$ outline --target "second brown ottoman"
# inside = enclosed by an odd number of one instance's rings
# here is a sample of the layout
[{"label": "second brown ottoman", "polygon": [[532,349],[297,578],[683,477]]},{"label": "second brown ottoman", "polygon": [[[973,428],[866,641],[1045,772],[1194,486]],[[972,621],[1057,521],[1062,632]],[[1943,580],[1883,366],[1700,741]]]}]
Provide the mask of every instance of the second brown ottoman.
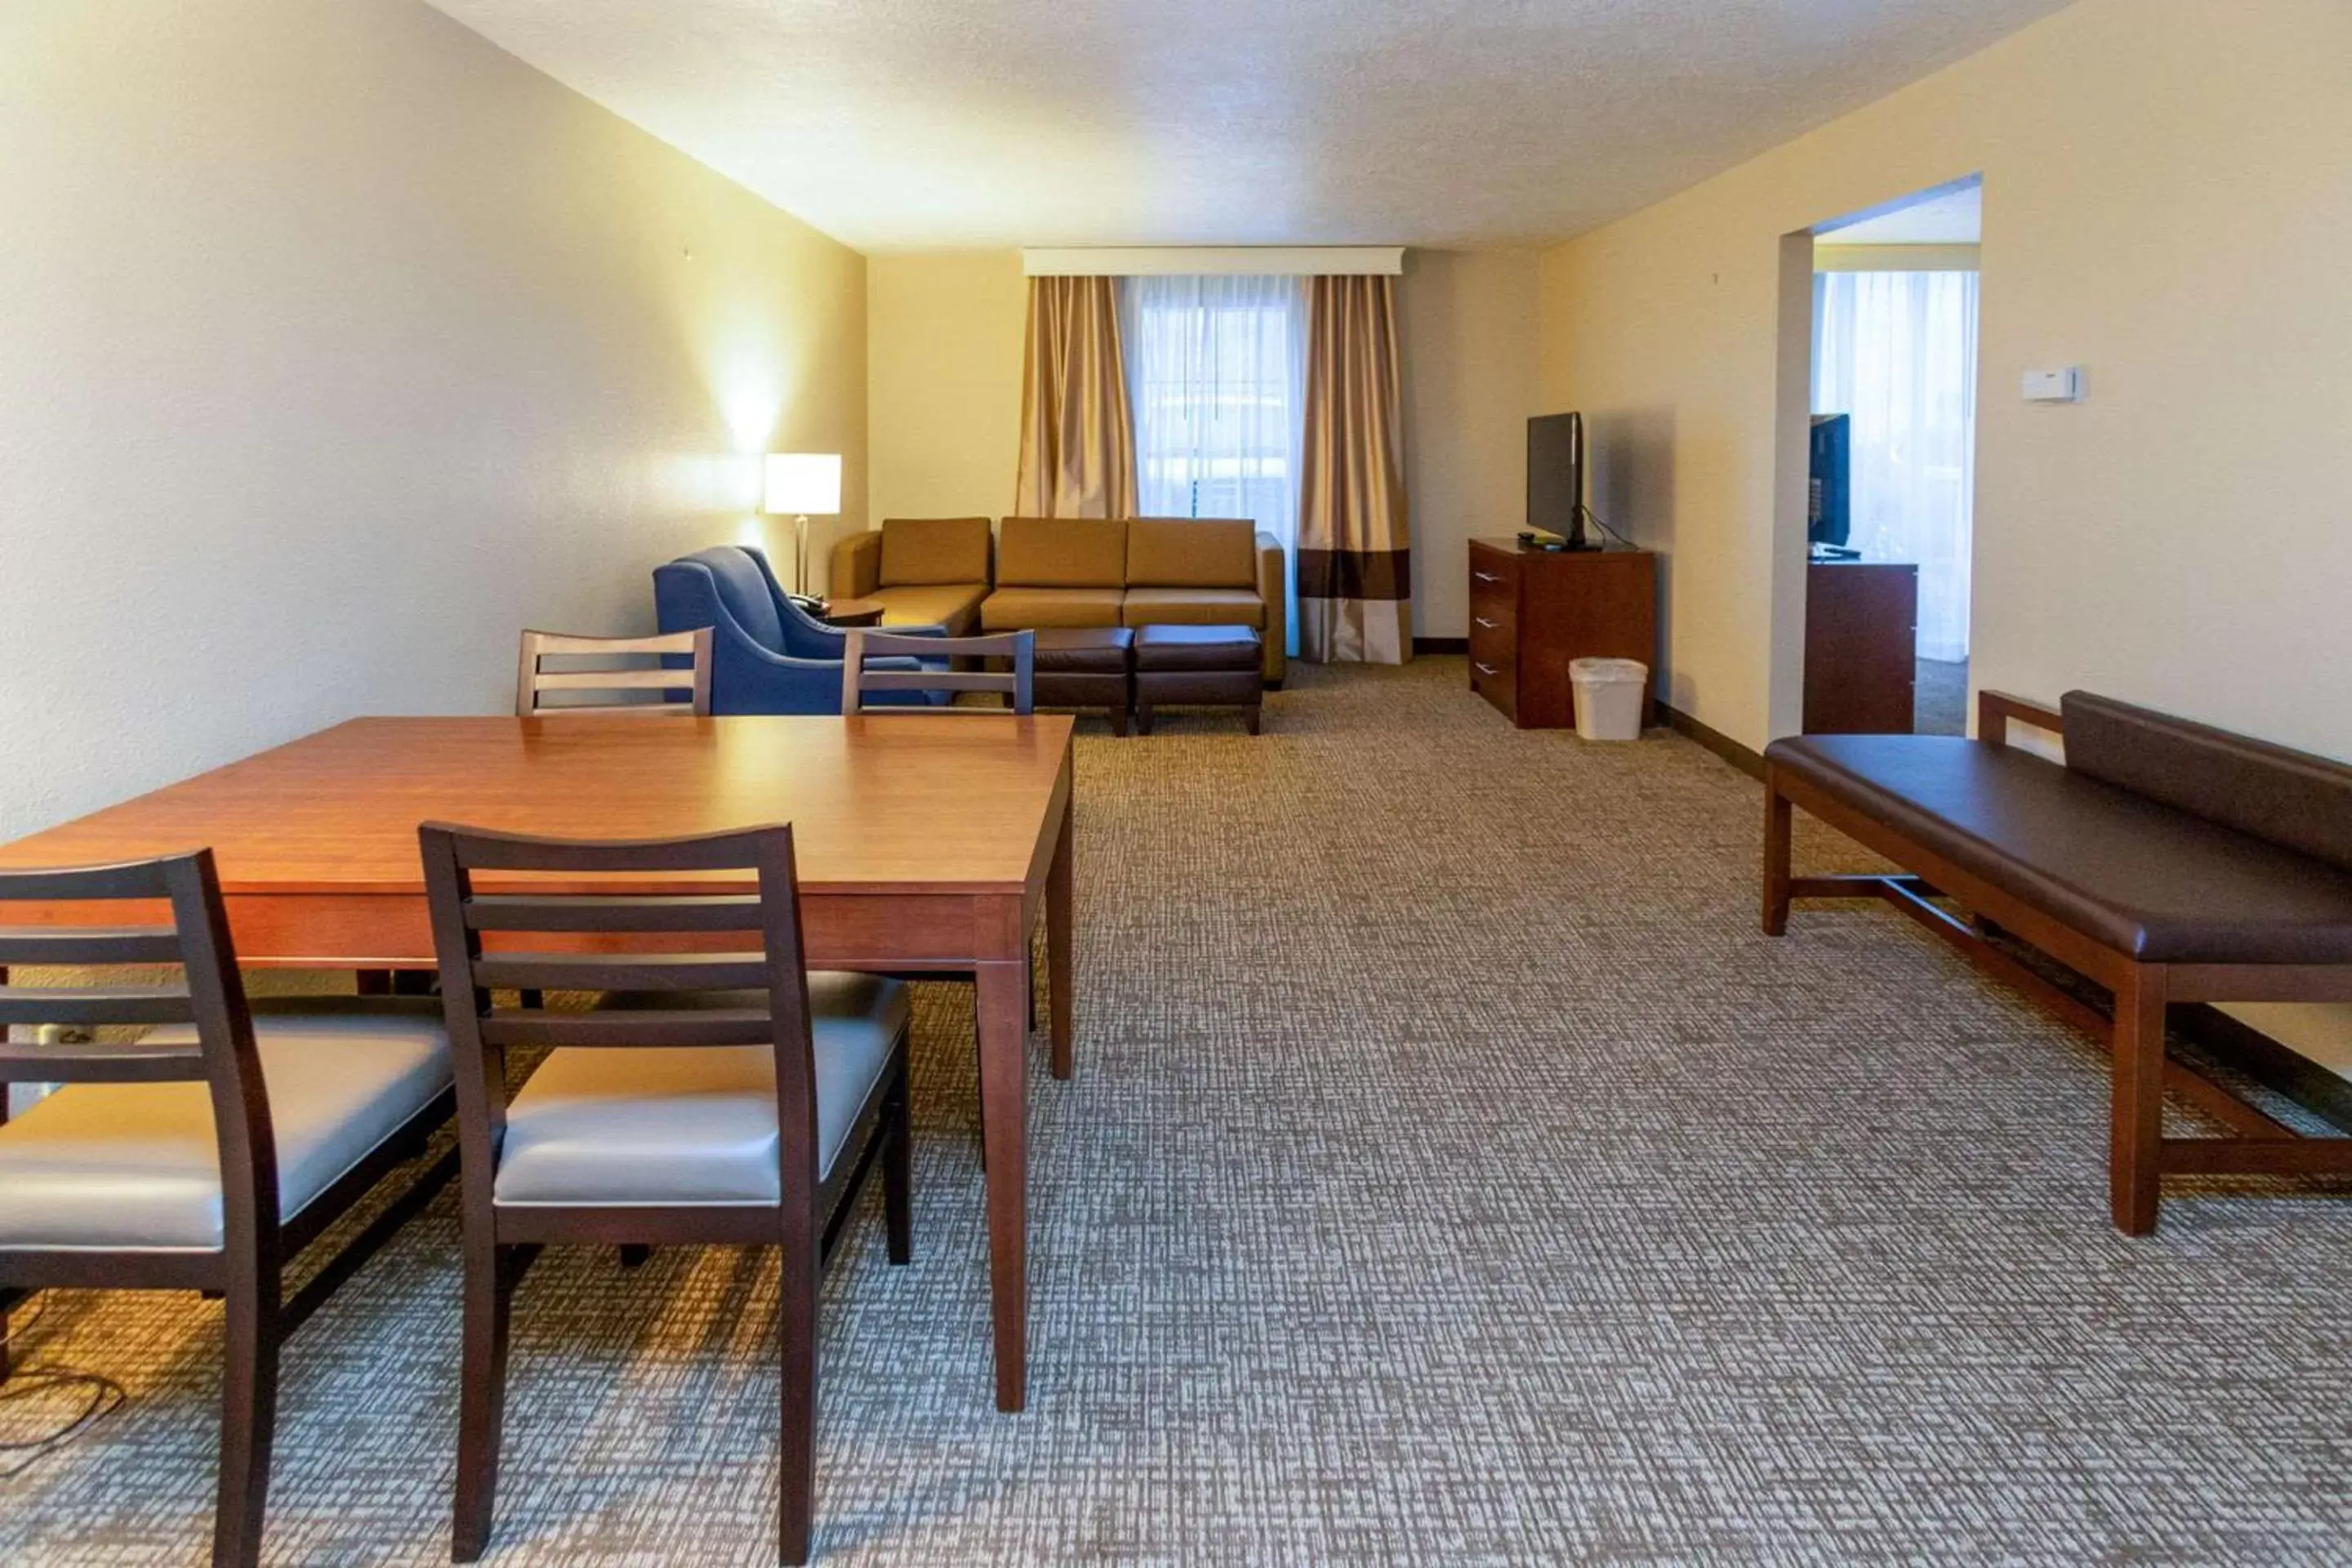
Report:
[{"label": "second brown ottoman", "polygon": [[1135,700],[1138,728],[1141,733],[1150,733],[1154,706],[1198,705],[1242,708],[1250,734],[1260,733],[1263,692],[1260,634],[1248,626],[1149,625],[1134,629]]},{"label": "second brown ottoman", "polygon": [[1114,733],[1126,736],[1130,699],[1129,670],[1134,631],[1125,628],[1044,628],[1034,632],[1034,702],[1044,707],[1107,708]]}]

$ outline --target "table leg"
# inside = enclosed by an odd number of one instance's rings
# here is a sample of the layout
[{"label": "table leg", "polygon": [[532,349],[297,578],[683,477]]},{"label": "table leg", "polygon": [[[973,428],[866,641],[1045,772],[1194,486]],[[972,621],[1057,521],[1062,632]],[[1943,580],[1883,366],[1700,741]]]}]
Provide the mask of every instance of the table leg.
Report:
[{"label": "table leg", "polygon": [[1066,1080],[1073,1076],[1073,1042],[1074,1018],[1072,973],[1074,933],[1074,878],[1073,811],[1066,806],[1048,877],[1046,894],[1047,952],[1047,1000],[1051,1032],[1052,1076]]},{"label": "table leg", "polygon": [[998,1409],[1018,1413],[1025,1405],[1026,1233],[1025,1081],[1027,963],[1014,960],[976,965],[977,1018]]}]

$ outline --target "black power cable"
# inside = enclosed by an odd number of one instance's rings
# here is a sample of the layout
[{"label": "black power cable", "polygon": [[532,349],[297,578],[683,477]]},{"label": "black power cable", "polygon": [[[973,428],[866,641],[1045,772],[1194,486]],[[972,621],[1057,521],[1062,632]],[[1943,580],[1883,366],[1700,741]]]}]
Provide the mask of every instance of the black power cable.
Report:
[{"label": "black power cable", "polygon": [[[117,1382],[101,1374],[66,1368],[13,1369],[5,1383],[0,1384],[0,1405],[71,1387],[85,1390],[89,1395],[79,1410],[64,1423],[33,1438],[0,1440],[0,1480],[13,1479],[88,1431],[127,1402],[127,1393]],[[46,1302],[37,1300],[32,1311],[12,1322],[0,1346],[12,1348],[45,1313]]]}]

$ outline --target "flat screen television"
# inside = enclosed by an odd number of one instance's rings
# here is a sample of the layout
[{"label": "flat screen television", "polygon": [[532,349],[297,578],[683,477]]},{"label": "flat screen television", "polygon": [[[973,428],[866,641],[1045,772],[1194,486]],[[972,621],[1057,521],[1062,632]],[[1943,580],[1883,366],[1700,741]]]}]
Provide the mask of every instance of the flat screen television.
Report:
[{"label": "flat screen television", "polygon": [[1813,416],[1811,427],[1809,540],[1811,544],[1845,547],[1850,533],[1851,449],[1851,417],[1842,415]]},{"label": "flat screen television", "polygon": [[1582,526],[1583,510],[1584,433],[1580,413],[1573,412],[1529,418],[1528,427],[1527,529],[1564,537],[1571,549],[1587,548]]}]

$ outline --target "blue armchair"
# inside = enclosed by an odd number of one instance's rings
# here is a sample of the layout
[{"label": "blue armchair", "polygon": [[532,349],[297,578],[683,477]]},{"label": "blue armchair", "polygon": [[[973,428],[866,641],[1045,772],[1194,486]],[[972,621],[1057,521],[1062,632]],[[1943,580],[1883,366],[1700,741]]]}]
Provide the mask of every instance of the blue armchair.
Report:
[{"label": "blue armchair", "polygon": [[[748,546],[711,546],[660,566],[654,573],[657,625],[663,633],[713,627],[711,710],[714,715],[839,713],[841,710],[845,634],[807,616],[782,593],[762,552]],[[877,659],[868,668],[918,669],[918,659]],[[930,701],[934,693],[891,693],[919,705]],[[938,626],[900,630],[942,636]]]}]

